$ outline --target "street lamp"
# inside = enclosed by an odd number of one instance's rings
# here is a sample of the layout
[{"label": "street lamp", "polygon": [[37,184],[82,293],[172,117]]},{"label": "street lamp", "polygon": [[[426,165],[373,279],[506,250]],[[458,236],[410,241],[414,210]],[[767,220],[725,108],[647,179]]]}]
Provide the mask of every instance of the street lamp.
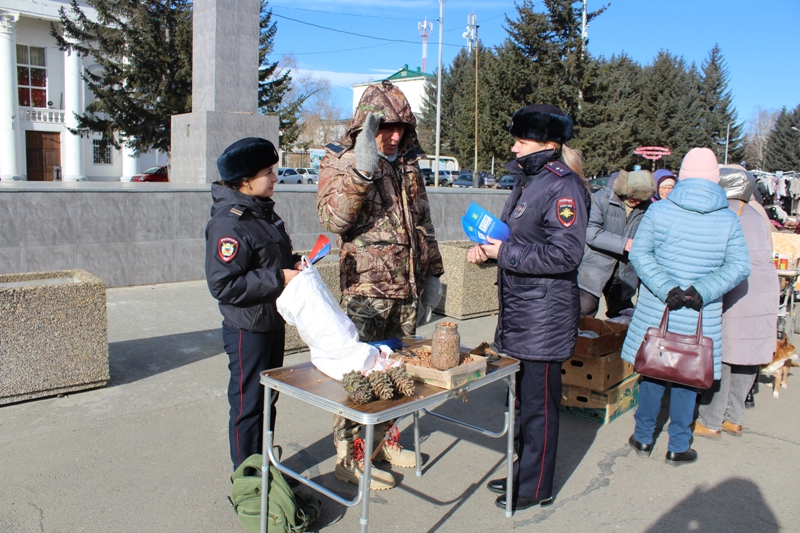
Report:
[{"label": "street lamp", "polygon": [[727,165],[728,155],[729,137],[730,129],[730,125],[735,121],[732,121],[727,124],[726,140],[725,153],[724,164]]}]

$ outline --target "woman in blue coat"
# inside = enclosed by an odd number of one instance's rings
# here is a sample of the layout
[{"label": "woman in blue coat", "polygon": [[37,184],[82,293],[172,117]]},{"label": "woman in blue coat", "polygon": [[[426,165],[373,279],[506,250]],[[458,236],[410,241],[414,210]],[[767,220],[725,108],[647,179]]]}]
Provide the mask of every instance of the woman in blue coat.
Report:
[{"label": "woman in blue coat", "polygon": [[[715,380],[721,377],[721,334],[722,296],[750,274],[750,258],[741,225],[735,213],[729,210],[725,193],[719,185],[719,170],[714,152],[706,148],[694,148],[685,156],[680,170],[678,183],[666,199],[653,204],[645,214],[638,229],[630,254],[630,259],[642,282],[636,307],[622,351],[622,358],[632,363],[648,327],[658,327],[666,305],[669,309],[669,331],[692,335],[696,330],[699,309],[703,308],[703,335],[711,337],[714,343],[714,368]],[[691,427],[697,395],[695,388],[672,384],[670,396],[669,442],[666,462],[674,466],[696,461],[697,453],[690,447]],[[636,428],[628,443],[642,456],[649,456],[652,450],[656,421],[667,382],[644,377],[640,384],[639,405],[635,414]]]},{"label": "woman in blue coat", "polygon": [[[531,105],[514,113],[509,131],[517,139],[511,151],[518,157],[505,167],[515,176],[515,183],[501,217],[512,232],[507,242],[490,239],[490,244],[476,246],[468,252],[467,259],[475,264],[496,258],[498,266],[499,313],[495,344],[502,353],[520,360],[520,370],[517,376],[517,398],[519,406],[515,444],[518,459],[514,464],[513,508],[517,510],[551,503],[558,434],[561,387],[561,364],[572,355],[577,337],[579,314],[579,293],[577,281],[577,269],[583,255],[591,196],[582,173],[580,156],[564,144],[572,136],[572,120],[556,107],[547,105]],[[506,478],[490,481],[488,489],[500,495],[495,502],[500,508],[506,508]]]}]

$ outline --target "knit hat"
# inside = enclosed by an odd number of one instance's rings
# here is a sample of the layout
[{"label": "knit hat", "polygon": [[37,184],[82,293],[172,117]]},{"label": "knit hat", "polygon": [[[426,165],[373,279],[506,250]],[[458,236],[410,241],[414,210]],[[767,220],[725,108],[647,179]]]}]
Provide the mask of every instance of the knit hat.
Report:
[{"label": "knit hat", "polygon": [[719,170],[717,160],[713,151],[707,148],[693,148],[685,156],[682,163],[679,174],[679,180],[690,178],[697,178],[719,183]]},{"label": "knit hat", "polygon": [[278,154],[273,144],[266,139],[251,137],[238,140],[226,148],[216,162],[220,176],[223,181],[233,181],[245,177],[252,177],[261,170],[275,165],[279,159]]},{"label": "knit hat", "polygon": [[674,174],[670,171],[666,169],[659,169],[655,171],[653,176],[657,187],[659,187],[662,181],[666,179],[673,179],[673,185],[676,180]]},{"label": "knit hat", "polygon": [[536,104],[522,108],[513,114],[509,131],[514,137],[522,139],[530,139],[542,142],[551,141],[563,144],[572,137],[573,129],[573,121],[557,107],[550,105]]},{"label": "knit hat", "polygon": [[613,191],[619,196],[634,200],[645,201],[651,198],[655,192],[655,184],[652,173],[644,170],[628,172],[622,170],[619,174],[613,185]]}]

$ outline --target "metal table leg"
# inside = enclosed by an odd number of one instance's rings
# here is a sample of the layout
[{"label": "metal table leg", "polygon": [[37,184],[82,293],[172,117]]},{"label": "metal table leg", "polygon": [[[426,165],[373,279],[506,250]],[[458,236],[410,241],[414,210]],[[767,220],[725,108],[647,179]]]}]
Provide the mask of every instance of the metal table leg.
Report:
[{"label": "metal table leg", "polygon": [[372,465],[371,459],[373,448],[373,442],[375,425],[366,425],[366,435],[364,441],[364,463],[363,474],[360,480],[359,487],[359,493],[363,495],[362,504],[362,512],[360,521],[361,527],[361,533],[367,533],[368,529],[369,515],[369,491]]},{"label": "metal table leg", "polygon": [[509,408],[506,414],[508,421],[507,425],[508,429],[507,440],[507,472],[506,505],[505,516],[508,518],[512,516],[513,468],[514,440],[515,408],[515,382],[516,384],[515,373],[508,377],[508,404]]},{"label": "metal table leg", "polygon": [[414,426],[414,439],[416,462],[416,476],[419,477],[422,475],[421,463],[422,463],[421,457],[420,444],[419,419],[419,411],[415,411],[413,414]]},{"label": "metal table leg", "polygon": [[272,433],[269,429],[271,416],[271,404],[272,390],[265,386],[264,399],[264,405],[265,405],[262,430],[264,435],[263,440],[262,466],[261,468],[262,476],[260,533],[267,533],[267,522],[269,479],[269,464],[272,446]]}]

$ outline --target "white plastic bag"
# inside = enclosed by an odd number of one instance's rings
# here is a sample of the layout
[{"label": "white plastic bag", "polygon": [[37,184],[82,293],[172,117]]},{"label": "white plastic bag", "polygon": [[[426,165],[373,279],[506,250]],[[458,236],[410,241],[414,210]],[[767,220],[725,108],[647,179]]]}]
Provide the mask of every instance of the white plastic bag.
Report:
[{"label": "white plastic bag", "polygon": [[334,379],[341,380],[343,374],[355,370],[363,372],[372,369],[375,365],[379,350],[370,344],[359,342],[358,333],[352,321],[340,308],[329,289],[324,283],[317,269],[303,258],[303,270],[284,289],[276,303],[278,311],[289,324],[296,327],[301,338],[310,348],[311,362],[322,372]]}]

